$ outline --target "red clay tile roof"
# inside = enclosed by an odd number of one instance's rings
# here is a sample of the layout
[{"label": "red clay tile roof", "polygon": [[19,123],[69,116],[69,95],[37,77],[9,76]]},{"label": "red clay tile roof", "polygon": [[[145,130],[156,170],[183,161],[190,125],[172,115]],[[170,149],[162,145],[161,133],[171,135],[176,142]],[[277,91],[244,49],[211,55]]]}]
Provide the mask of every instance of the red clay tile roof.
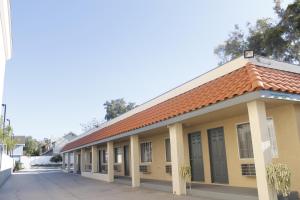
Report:
[{"label": "red clay tile roof", "polygon": [[103,139],[137,129],[187,113],[216,103],[228,99],[250,92],[258,90],[268,90],[292,93],[300,94],[300,74],[268,68],[253,65],[249,63],[245,66],[221,77],[199,86],[189,91],[172,98],[122,120],[95,132],[85,136],[67,144],[62,151],[66,151]]}]

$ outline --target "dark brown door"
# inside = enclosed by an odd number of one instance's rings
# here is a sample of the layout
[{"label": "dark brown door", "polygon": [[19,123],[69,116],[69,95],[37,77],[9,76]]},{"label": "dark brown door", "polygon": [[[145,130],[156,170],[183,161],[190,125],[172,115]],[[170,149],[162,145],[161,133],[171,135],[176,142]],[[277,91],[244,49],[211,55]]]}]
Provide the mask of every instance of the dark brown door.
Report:
[{"label": "dark brown door", "polygon": [[227,163],[226,152],[224,136],[224,132],[222,127],[218,128],[208,129],[209,149],[210,154],[211,172],[212,182],[215,183],[228,183],[228,178]]},{"label": "dark brown door", "polygon": [[189,149],[190,161],[192,176],[192,181],[204,181],[204,175],[203,158],[202,147],[201,136],[200,132],[195,132],[197,133],[192,133],[188,135],[189,143]]},{"label": "dark brown door", "polygon": [[129,176],[130,175],[129,164],[129,146],[127,145],[125,146],[124,147],[124,172],[125,176]]}]

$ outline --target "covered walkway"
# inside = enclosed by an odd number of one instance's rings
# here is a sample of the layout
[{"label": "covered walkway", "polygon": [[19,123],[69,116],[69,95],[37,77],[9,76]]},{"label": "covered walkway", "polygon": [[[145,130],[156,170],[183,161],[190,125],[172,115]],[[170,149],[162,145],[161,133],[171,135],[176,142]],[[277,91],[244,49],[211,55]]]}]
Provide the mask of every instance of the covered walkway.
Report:
[{"label": "covered walkway", "polygon": [[[155,199],[164,200],[174,199],[179,200],[214,200],[221,199],[216,196],[205,197],[179,196],[173,195],[169,193],[148,188],[147,183],[143,183],[141,188],[133,188],[125,184],[113,183],[109,183],[85,178],[78,175],[65,173],[55,170],[40,170],[35,170],[13,174],[9,179],[0,189],[0,200],[54,200],[99,200],[103,199],[108,200],[115,200],[120,199],[127,200],[151,200]],[[165,185],[169,187],[171,186]]]}]

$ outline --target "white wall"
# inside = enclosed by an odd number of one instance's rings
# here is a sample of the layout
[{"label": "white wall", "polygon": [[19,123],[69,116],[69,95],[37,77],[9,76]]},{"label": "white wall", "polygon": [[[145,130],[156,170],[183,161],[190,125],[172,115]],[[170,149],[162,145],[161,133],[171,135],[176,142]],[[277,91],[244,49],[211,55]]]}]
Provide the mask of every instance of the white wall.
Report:
[{"label": "white wall", "polygon": [[10,9],[10,1],[8,0],[0,0],[0,105],[2,104],[2,100],[4,84],[5,68],[6,61],[11,58],[11,47],[12,43],[11,34],[11,30]]},{"label": "white wall", "polygon": [[1,171],[9,169],[12,169],[14,165],[14,160],[9,156],[3,153],[2,156],[2,160],[0,172]]},{"label": "white wall", "polygon": [[32,157],[28,156],[21,156],[20,158],[20,162],[22,163],[24,168],[27,169],[31,168],[31,166],[36,165],[41,165],[58,164],[62,164],[60,163],[54,163],[50,161],[50,160],[52,156],[30,156]]}]

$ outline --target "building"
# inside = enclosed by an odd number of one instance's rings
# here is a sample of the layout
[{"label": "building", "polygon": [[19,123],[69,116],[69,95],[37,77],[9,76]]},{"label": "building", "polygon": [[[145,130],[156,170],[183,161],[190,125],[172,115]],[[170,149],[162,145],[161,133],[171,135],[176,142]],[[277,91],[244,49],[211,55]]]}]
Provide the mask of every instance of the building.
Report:
[{"label": "building", "polygon": [[20,161],[20,157],[24,155],[25,140],[25,136],[14,136],[14,140],[16,141],[16,144],[14,149],[12,153],[11,152],[11,157],[14,158],[15,161]]},{"label": "building", "polygon": [[[300,66],[289,64],[268,59],[262,57],[246,58],[241,57],[216,68],[157,97],[83,135],[65,146],[62,151],[67,170],[71,170],[71,166],[74,165],[73,172],[80,172],[82,176],[113,182],[115,176],[129,176],[133,187],[140,187],[140,181],[146,179],[168,181],[172,182],[173,193],[180,195],[186,193],[185,181],[179,173],[183,166],[191,166],[193,183],[251,188],[257,188],[259,199],[264,200],[273,199],[274,193],[267,183],[266,174],[266,166],[272,162],[286,163],[292,172],[292,190],[300,192]],[[70,163],[72,155],[74,163]]]},{"label": "building", "polygon": [[[0,0],[0,105],[2,105],[3,92],[4,86],[5,69],[6,61],[8,61],[11,57],[12,48],[11,27],[10,6],[10,1],[8,0]],[[0,163],[1,165],[2,149],[2,145],[0,140]]]},{"label": "building", "polygon": [[57,138],[52,141],[49,139],[44,139],[43,145],[41,147],[41,155],[46,155],[50,156],[60,154],[60,152],[65,145],[69,142],[77,137],[76,133],[70,132],[61,137]]},{"label": "building", "polygon": [[11,57],[12,47],[11,28],[10,7],[10,1],[8,0],[0,0],[0,22],[1,20],[0,27],[0,105],[2,104],[2,100],[4,85],[4,81],[5,69],[6,61],[10,59]]}]

